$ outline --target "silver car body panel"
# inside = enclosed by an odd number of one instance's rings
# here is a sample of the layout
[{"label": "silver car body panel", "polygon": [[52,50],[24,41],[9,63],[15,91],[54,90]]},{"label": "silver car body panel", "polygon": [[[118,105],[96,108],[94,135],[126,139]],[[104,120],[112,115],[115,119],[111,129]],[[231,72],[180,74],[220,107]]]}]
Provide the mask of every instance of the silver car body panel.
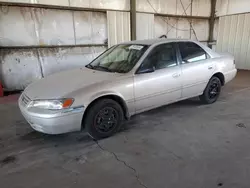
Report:
[{"label": "silver car body panel", "polygon": [[[233,79],[238,71],[235,68],[233,57],[220,55],[202,44],[191,40],[163,39],[156,39],[154,40],[132,41],[125,44],[146,44],[150,46],[130,72],[123,74],[106,72],[84,68],[66,71],[52,75],[33,83],[26,88],[19,100],[19,106],[23,115],[35,130],[46,133],[53,134],[58,134],[66,132],[77,131],[81,129],[82,119],[85,112],[89,105],[98,98],[111,95],[116,96],[123,100],[127,110],[128,117],[151,109],[202,94],[210,78],[217,73],[223,73],[226,83]],[[138,68],[153,48],[161,44],[180,41],[190,41],[199,45],[209,54],[210,58],[199,62],[184,64],[178,64],[177,66],[158,70],[151,73],[141,74],[135,74]],[[22,101],[24,96],[28,97],[30,101],[40,99],[51,99],[74,98],[75,100],[71,108],[65,111],[52,111],[32,108],[28,108]]]}]

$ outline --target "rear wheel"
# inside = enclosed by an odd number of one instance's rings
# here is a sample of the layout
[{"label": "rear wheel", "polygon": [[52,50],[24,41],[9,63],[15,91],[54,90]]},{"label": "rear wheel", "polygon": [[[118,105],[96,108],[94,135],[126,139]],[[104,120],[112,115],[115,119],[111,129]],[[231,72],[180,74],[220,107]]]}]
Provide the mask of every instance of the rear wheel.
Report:
[{"label": "rear wheel", "polygon": [[200,99],[203,103],[207,104],[211,104],[217,101],[218,98],[220,94],[221,90],[221,82],[219,78],[217,77],[212,77],[206,87],[203,93],[200,97]]},{"label": "rear wheel", "polygon": [[93,105],[88,111],[84,121],[85,126],[88,133],[92,138],[96,139],[100,139],[104,138],[109,137],[117,132],[121,127],[124,118],[124,114],[121,106],[115,101],[111,99],[101,99],[94,103]]}]

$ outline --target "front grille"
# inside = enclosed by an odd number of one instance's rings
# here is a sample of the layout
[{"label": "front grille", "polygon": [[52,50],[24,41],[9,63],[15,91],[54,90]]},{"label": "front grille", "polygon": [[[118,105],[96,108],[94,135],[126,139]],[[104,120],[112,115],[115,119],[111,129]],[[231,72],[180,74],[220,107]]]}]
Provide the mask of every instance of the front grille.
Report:
[{"label": "front grille", "polygon": [[27,106],[31,101],[29,98],[29,97],[24,94],[23,94],[21,98],[21,100],[24,106]]}]

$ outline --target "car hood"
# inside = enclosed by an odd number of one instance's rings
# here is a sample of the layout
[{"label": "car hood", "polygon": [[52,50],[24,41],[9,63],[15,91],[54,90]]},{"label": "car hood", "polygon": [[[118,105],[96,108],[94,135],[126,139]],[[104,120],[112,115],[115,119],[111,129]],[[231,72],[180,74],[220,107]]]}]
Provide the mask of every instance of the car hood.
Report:
[{"label": "car hood", "polygon": [[68,94],[82,88],[89,86],[93,84],[100,83],[109,80],[113,80],[120,76],[121,76],[121,74],[99,71],[86,68],[79,68],[81,69],[76,69],[62,72],[51,75],[38,81],[33,83],[26,88],[24,92],[31,100],[42,99],[56,99],[65,97]]}]

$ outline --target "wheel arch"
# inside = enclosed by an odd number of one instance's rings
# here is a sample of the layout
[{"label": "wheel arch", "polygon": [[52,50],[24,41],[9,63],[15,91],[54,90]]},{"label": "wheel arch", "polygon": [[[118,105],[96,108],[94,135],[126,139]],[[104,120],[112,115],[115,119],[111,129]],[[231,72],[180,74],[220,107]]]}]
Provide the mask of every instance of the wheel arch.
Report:
[{"label": "wheel arch", "polygon": [[222,86],[226,85],[225,84],[225,76],[222,74],[224,73],[218,72],[212,75],[214,76],[211,77],[216,77],[220,79]]},{"label": "wheel arch", "polygon": [[124,117],[125,119],[129,119],[130,117],[129,111],[127,105],[125,101],[121,96],[114,94],[105,94],[107,95],[103,95],[96,98],[89,103],[86,108],[82,119],[82,128],[84,128],[85,127],[84,122],[86,115],[87,117],[88,112],[95,103],[100,100],[105,99],[111,99],[117,102],[122,108],[124,113]]}]

